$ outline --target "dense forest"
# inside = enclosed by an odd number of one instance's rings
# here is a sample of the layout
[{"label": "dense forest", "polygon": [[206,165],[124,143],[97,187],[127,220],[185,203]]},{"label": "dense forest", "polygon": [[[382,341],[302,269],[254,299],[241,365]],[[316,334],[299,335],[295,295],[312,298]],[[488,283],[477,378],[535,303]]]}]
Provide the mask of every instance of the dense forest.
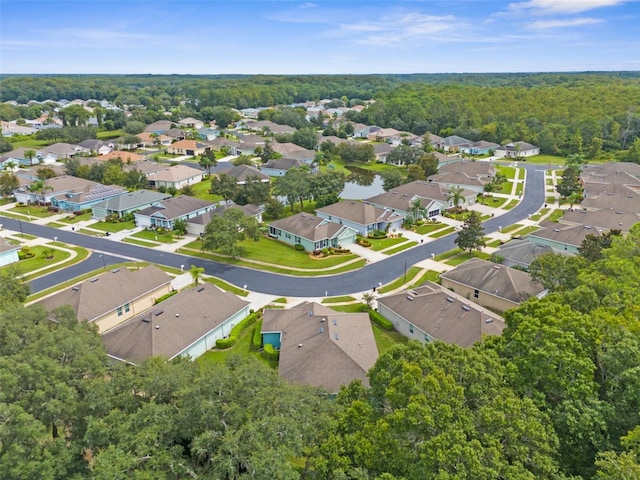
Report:
[{"label": "dense forest", "polygon": [[574,257],[550,257],[548,274],[561,279],[547,298],[531,300],[506,313],[507,328],[502,337],[493,337],[467,350],[442,343],[397,345],[382,355],[370,372],[370,388],[354,382],[333,398],[318,390],[284,383],[262,362],[230,357],[226,364],[204,366],[184,360],[167,363],[155,358],[137,367],[109,364],[95,328],[77,321],[66,307],[49,314],[37,306],[22,306],[26,292],[12,271],[0,274],[0,472],[3,479],[150,479],[154,478],[261,479],[567,479],[640,479],[640,282],[640,225],[636,225],[626,238],[616,236],[609,247],[592,248]]},{"label": "dense forest", "polygon": [[[193,116],[206,120],[212,117],[213,109],[223,107],[237,108],[266,107],[327,99],[342,99],[346,106],[374,101],[365,111],[347,113],[348,120],[406,131],[420,135],[429,132],[443,136],[456,134],[475,141],[481,139],[498,143],[522,140],[539,145],[544,153],[555,154],[585,153],[589,158],[629,149],[640,134],[640,72],[612,72],[604,73],[476,74],[405,75],[267,76],[106,75],[102,76],[2,76],[0,82],[0,102],[11,100],[24,104],[31,100],[89,99],[106,100],[120,106],[143,106],[147,113],[146,120],[160,119],[167,110],[179,117]],[[0,118],[9,119],[9,106],[3,105]]]}]

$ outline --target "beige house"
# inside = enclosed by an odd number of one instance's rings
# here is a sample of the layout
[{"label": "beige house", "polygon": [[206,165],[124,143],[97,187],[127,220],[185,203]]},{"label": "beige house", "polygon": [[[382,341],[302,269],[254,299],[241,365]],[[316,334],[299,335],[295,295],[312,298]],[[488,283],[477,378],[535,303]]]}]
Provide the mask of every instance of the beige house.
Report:
[{"label": "beige house", "polygon": [[542,297],[547,293],[542,285],[533,282],[528,273],[478,258],[472,258],[453,269],[440,275],[442,287],[449,289],[466,299],[497,312],[503,312],[511,308],[517,307],[521,303],[532,297]]},{"label": "beige house", "polygon": [[78,319],[96,324],[100,333],[105,332],[153,306],[157,299],[171,291],[171,277],[153,264],[138,270],[130,270],[126,268],[122,268],[111,270],[41,300],[37,303],[49,311],[61,306],[68,305],[76,312]]},{"label": "beige house", "polygon": [[209,145],[192,140],[185,139],[176,142],[166,147],[167,153],[180,155],[184,155],[195,156],[203,154],[210,149]]},{"label": "beige house", "polygon": [[396,330],[410,339],[426,343],[437,341],[458,345],[465,348],[483,340],[486,335],[500,335],[506,326],[502,317],[436,284],[430,282],[421,287],[386,296],[378,299],[378,312],[393,323]]},{"label": "beige house", "polygon": [[369,383],[367,374],[378,358],[378,351],[369,318],[367,313],[348,313],[338,312],[317,303],[305,302],[288,309],[265,310],[261,329],[263,345],[270,344],[280,351],[280,355],[278,371],[280,376],[290,382],[325,388],[332,393],[338,392],[341,386],[346,385],[357,379],[368,387]]},{"label": "beige house", "polygon": [[179,190],[180,189],[188,185],[193,185],[202,181],[204,177],[204,172],[198,169],[186,165],[178,164],[165,169],[152,172],[147,174],[147,178],[150,187],[155,188],[163,187],[166,188],[173,187]]}]

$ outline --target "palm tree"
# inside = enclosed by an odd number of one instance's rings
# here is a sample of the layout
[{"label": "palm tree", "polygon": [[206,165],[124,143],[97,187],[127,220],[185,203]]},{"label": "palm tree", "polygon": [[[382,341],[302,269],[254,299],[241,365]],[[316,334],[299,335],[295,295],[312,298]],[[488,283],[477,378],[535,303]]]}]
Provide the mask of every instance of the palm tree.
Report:
[{"label": "palm tree", "polygon": [[212,175],[211,174],[211,168],[217,165],[217,160],[214,153],[210,149],[200,156],[199,165],[203,168],[207,170],[208,176]]},{"label": "palm tree", "polygon": [[415,198],[411,203],[409,210],[409,212],[413,217],[415,221],[417,221],[426,217],[426,208],[422,204],[420,198]]},{"label": "palm tree", "polygon": [[191,265],[190,269],[190,273],[195,284],[197,286],[205,270],[203,267],[198,267],[195,265]]},{"label": "palm tree", "polygon": [[459,186],[454,186],[450,188],[449,194],[447,198],[448,201],[453,203],[454,208],[459,211],[460,209],[459,203],[464,202],[465,198],[463,194],[463,188]]},{"label": "palm tree", "polygon": [[375,299],[376,298],[374,294],[370,292],[366,292],[362,294],[362,299],[366,304],[368,308],[371,308],[372,304]]},{"label": "palm tree", "polygon": [[35,150],[31,149],[24,151],[24,157],[29,160],[30,164],[33,164],[33,159],[37,157],[37,153]]}]

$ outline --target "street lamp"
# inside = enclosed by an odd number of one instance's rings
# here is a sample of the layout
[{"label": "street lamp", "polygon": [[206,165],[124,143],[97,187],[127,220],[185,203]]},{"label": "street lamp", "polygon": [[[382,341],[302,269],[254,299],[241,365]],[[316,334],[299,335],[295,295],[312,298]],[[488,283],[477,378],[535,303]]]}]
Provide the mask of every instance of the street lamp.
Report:
[{"label": "street lamp", "polygon": [[18,219],[19,226],[22,237],[24,238],[24,234],[22,225],[21,220]]},{"label": "street lamp", "polygon": [[199,235],[201,239],[201,250],[204,251],[204,232],[200,232]]},{"label": "street lamp", "polygon": [[104,251],[102,251],[100,256],[102,257],[103,269],[107,270],[106,269],[106,267],[105,256]]},{"label": "street lamp", "polygon": [[58,237],[56,236],[53,237],[54,242],[57,242]]},{"label": "street lamp", "polygon": [[404,265],[404,276],[403,283],[406,283],[407,266],[407,261],[405,258]]}]

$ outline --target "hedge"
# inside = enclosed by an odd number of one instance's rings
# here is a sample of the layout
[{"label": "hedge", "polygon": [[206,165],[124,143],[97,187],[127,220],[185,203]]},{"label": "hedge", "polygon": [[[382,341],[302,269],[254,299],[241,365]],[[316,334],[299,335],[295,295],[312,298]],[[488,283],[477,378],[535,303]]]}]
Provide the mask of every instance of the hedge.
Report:
[{"label": "hedge", "polygon": [[279,352],[275,350],[275,349],[272,344],[265,344],[263,349],[260,353],[260,355],[264,358],[268,360],[277,362],[279,359]]},{"label": "hedge", "polygon": [[230,348],[235,345],[240,334],[244,330],[255,323],[258,318],[258,313],[252,313],[246,317],[235,326],[232,328],[230,335],[226,338],[216,340],[216,347],[220,349],[226,349]]},{"label": "hedge", "polygon": [[375,323],[383,329],[389,331],[393,331],[394,329],[393,323],[374,310],[372,308],[369,313],[370,320]]},{"label": "hedge", "polygon": [[154,303],[156,305],[169,298],[177,294],[178,292],[178,290],[174,290],[157,298]]},{"label": "hedge", "polygon": [[262,345],[262,339],[261,330],[262,320],[258,320],[255,325],[253,334],[253,338],[252,341],[254,350],[259,350]]}]

